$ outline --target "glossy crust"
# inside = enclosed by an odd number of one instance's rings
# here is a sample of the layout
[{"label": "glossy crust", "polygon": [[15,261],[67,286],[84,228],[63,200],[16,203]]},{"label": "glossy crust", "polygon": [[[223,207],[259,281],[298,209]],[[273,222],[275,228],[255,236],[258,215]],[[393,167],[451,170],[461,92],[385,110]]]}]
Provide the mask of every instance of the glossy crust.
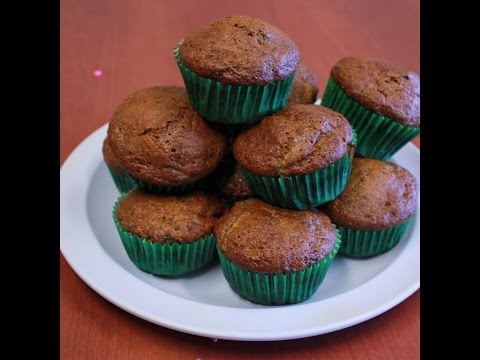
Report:
[{"label": "glossy crust", "polygon": [[337,161],[352,150],[352,130],[350,125],[343,115],[321,106],[313,105],[292,105],[284,108],[277,113],[263,119],[259,124],[239,135],[236,140],[233,147],[234,157],[240,166],[257,175],[266,176],[279,176],[311,173],[325,168]]},{"label": "glossy crust", "polygon": [[418,183],[414,176],[407,170],[398,165],[384,161],[365,158],[354,158],[350,178],[344,191],[334,200],[326,205],[324,209],[329,215],[335,224],[358,230],[380,230],[401,224],[414,213],[417,203]]},{"label": "glossy crust", "polygon": [[251,271],[270,273],[288,272],[301,270],[323,259],[333,250],[336,239],[336,232],[329,218],[325,213],[316,210],[302,211],[289,210],[276,207],[256,199],[248,199],[237,203],[215,223],[215,234],[218,245],[226,257],[238,266]]},{"label": "glossy crust", "polygon": [[266,85],[286,78],[294,72],[299,62],[299,52],[293,40],[281,30],[257,18],[245,16],[228,16],[220,19],[188,35],[184,40],[179,50],[180,59],[189,69],[202,76],[214,79],[226,84],[249,85]]},{"label": "glossy crust", "polygon": [[287,105],[304,104],[311,104],[316,101],[319,90],[317,80],[313,72],[309,69],[302,63],[300,63],[296,70],[294,78],[292,83],[292,87],[287,101]]},{"label": "glossy crust", "polygon": [[377,59],[354,57],[344,57],[331,70],[331,78],[344,90],[346,94],[371,111],[389,117],[405,126],[420,127],[420,78],[418,74],[396,65]]},{"label": "glossy crust", "polygon": [[169,196],[153,194],[137,189],[127,195],[118,206],[117,215],[119,221],[123,228],[136,235],[147,239],[153,242],[163,243],[167,241],[192,242],[208,234],[212,233],[215,220],[222,215],[225,208],[224,203],[216,197],[200,192],[196,192],[181,196]]},{"label": "glossy crust", "polygon": [[221,160],[226,148],[226,137],[210,127],[192,108],[189,103],[186,90],[180,87],[166,86],[148,88],[136,92],[129,96],[117,109],[110,123],[108,131],[109,142],[113,152],[123,166],[136,177],[156,185],[167,186],[173,186],[191,183],[205,176],[213,170]]}]

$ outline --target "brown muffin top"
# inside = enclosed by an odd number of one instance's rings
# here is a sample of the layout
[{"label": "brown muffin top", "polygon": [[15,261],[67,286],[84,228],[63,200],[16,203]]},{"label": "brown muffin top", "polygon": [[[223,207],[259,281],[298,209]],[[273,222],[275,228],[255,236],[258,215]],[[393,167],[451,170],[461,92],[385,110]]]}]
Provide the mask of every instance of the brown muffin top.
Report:
[{"label": "brown muffin top", "polygon": [[102,150],[103,156],[106,163],[118,173],[122,175],[124,174],[124,172],[123,168],[118,160],[113,153],[110,146],[108,141],[108,137],[106,137],[103,143]]},{"label": "brown muffin top", "polygon": [[189,69],[202,76],[218,80],[226,84],[249,85],[263,85],[287,78],[295,71],[299,62],[299,53],[295,43],[289,36],[279,29],[257,18],[246,16],[228,16],[220,19],[188,35],[184,40],[179,50],[180,59]]},{"label": "brown muffin top", "polygon": [[352,140],[352,128],[343,115],[322,106],[300,104],[285,107],[280,111],[263,119],[259,124],[239,135],[234,143],[233,150],[234,156],[239,165],[256,175],[269,176],[280,176],[311,173],[327,167],[340,159],[346,154],[353,151]]},{"label": "brown muffin top", "polygon": [[215,168],[223,156],[226,146],[226,139],[223,135],[209,127],[203,119],[190,106],[185,88],[170,86],[152,87],[135,92],[122,102],[113,115],[108,131],[109,142],[113,152],[123,166],[136,177],[157,185],[172,186],[185,184],[193,182],[205,176]]},{"label": "brown muffin top", "polygon": [[297,67],[293,81],[291,90],[287,101],[287,105],[302,104],[310,104],[314,103],[317,98],[318,92],[319,90],[317,80],[313,72],[300,62],[299,66]]},{"label": "brown muffin top", "polygon": [[326,205],[324,209],[329,215],[335,224],[358,230],[379,230],[398,225],[403,222],[412,215],[416,208],[417,201],[418,183],[414,176],[407,170],[398,165],[384,161],[365,158],[354,158],[350,177],[345,189],[336,199]]},{"label": "brown muffin top", "polygon": [[329,218],[325,213],[316,210],[302,211],[297,211],[279,208],[256,199],[249,199],[243,201],[239,201],[216,222],[214,230],[217,242],[224,255],[231,261],[237,265],[248,270],[265,273],[291,272],[303,269],[323,259],[333,250],[336,239],[336,232]]},{"label": "brown muffin top", "polygon": [[407,126],[420,127],[420,78],[418,74],[396,65],[377,59],[354,57],[344,57],[331,70],[331,78],[351,97],[371,111],[389,117],[403,125]]},{"label": "brown muffin top", "polygon": [[122,227],[131,233],[147,239],[153,242],[193,242],[206,235],[212,233],[215,220],[220,217],[225,209],[223,202],[213,196],[198,191],[182,196],[171,196],[152,194],[138,189],[126,195],[119,205],[117,211],[117,217]]}]

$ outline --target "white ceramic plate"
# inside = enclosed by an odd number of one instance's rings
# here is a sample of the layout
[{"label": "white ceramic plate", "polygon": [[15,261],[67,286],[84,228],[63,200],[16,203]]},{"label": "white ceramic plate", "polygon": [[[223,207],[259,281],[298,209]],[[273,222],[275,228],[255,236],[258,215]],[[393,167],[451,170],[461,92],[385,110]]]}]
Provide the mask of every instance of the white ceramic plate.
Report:
[{"label": "white ceramic plate", "polygon": [[[60,200],[61,215],[60,248],[65,258],[76,273],[94,290],[112,303],[137,316],[153,323],[183,332],[220,339],[267,341],[300,338],[331,332],[363,322],[390,309],[405,299],[418,289],[420,284],[420,205],[404,237],[393,250],[368,260],[355,260],[337,256],[318,291],[306,302],[294,305],[269,307],[254,304],[240,297],[228,286],[217,263],[193,274],[174,279],[157,277],[143,272],[132,264],[126,254],[113,224],[111,213],[114,202],[119,195],[104,163],[101,150],[102,143],[106,135],[107,125],[103,125],[83,141],[67,159],[61,169]],[[412,144],[408,144],[395,155],[393,160],[408,169],[420,180],[420,153]]]}]

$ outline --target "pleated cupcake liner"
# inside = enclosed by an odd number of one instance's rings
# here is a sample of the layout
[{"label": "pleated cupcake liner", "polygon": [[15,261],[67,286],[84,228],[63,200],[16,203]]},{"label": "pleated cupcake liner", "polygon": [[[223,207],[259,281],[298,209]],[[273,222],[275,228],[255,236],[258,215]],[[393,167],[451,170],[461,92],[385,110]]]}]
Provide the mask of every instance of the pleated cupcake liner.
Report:
[{"label": "pleated cupcake liner", "polygon": [[186,274],[200,269],[212,261],[215,251],[215,239],[213,234],[208,234],[193,242],[164,242],[166,243],[153,242],[144,238],[131,233],[122,227],[117,217],[117,209],[124,196],[121,196],[116,203],[113,210],[113,217],[114,223],[126,252],[130,260],[141,270],[155,275],[168,276],[176,276]]},{"label": "pleated cupcake liner", "polygon": [[165,186],[153,184],[147,181],[138,178],[129,172],[126,172],[129,178],[136,183],[138,187],[150,193],[165,195],[178,195],[187,193],[191,191],[195,186],[196,182],[181,185],[177,186]]},{"label": "pleated cupcake liner", "polygon": [[384,229],[368,231],[366,230],[357,230],[337,225],[338,228],[342,237],[342,244],[339,253],[345,256],[355,258],[366,258],[376,256],[388,251],[395,247],[399,242],[404,234],[413,216],[410,216],[406,221],[398,225]]},{"label": "pleated cupcake liner", "polygon": [[386,116],[380,115],[369,110],[352,98],[347,95],[343,89],[334,82],[332,78],[329,78],[325,92],[322,99],[322,105],[327,107],[344,115],[357,132],[358,136],[358,142],[355,153],[359,156],[383,160],[387,160],[392,156],[406,144],[420,134],[420,128],[405,126],[397,122]]},{"label": "pleated cupcake liner", "polygon": [[285,79],[277,81],[267,85],[238,85],[224,84],[214,79],[204,77],[197,74],[184,65],[179,56],[179,49],[183,41],[181,41],[174,50],[173,54],[182,75],[189,98],[192,106],[201,116],[210,121],[214,122],[230,124],[246,124],[258,122],[264,117],[278,111],[285,106],[290,92],[295,72]]},{"label": "pleated cupcake liner", "polygon": [[129,176],[124,174],[121,174],[118,172],[113,168],[107,164],[106,164],[113,181],[116,187],[121,194],[126,193],[134,189],[138,186],[136,180]]},{"label": "pleated cupcake liner", "polygon": [[336,229],[337,235],[334,247],[330,253],[323,259],[316,263],[298,271],[269,274],[251,271],[247,270],[236,265],[225,256],[217,243],[217,249],[223,273],[227,281],[233,290],[243,297],[255,303],[266,305],[282,305],[298,303],[308,300],[318,289],[323,281],[340,247],[341,241],[341,235]]},{"label": "pleated cupcake liner", "polygon": [[[352,160],[348,152],[341,159],[324,169],[311,173],[306,174],[274,177],[256,175],[241,167],[241,170],[245,176],[252,191],[265,201],[271,204],[290,209],[297,210],[305,210],[313,208],[335,199],[344,190],[350,175]],[[355,132],[353,129],[353,137],[352,144],[354,147],[357,141]]]}]

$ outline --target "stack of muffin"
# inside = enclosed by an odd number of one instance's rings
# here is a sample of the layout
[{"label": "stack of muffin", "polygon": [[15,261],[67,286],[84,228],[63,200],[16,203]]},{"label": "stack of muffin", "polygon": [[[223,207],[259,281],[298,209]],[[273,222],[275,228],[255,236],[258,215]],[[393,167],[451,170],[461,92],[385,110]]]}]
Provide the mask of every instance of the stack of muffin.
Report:
[{"label": "stack of muffin", "polygon": [[114,206],[113,219],[128,256],[138,268],[156,275],[173,276],[192,272],[205,266],[218,254],[225,279],[235,291],[245,298],[260,304],[279,305],[305,301],[317,291],[338,251],[350,257],[369,258],[390,250],[401,239],[416,208],[418,185],[413,175],[398,165],[385,161],[419,133],[419,78],[417,74],[380,60],[351,57],[342,59],[333,69],[322,102],[324,106],[314,105],[318,91],[315,77],[300,61],[299,52],[293,40],[279,29],[257,18],[234,16],[220,19],[190,34],[175,47],[174,56],[184,80],[185,88],[170,86],[154,87],[135,92],[122,102],[113,115],[103,147],[104,157],[116,186],[122,194]]}]

